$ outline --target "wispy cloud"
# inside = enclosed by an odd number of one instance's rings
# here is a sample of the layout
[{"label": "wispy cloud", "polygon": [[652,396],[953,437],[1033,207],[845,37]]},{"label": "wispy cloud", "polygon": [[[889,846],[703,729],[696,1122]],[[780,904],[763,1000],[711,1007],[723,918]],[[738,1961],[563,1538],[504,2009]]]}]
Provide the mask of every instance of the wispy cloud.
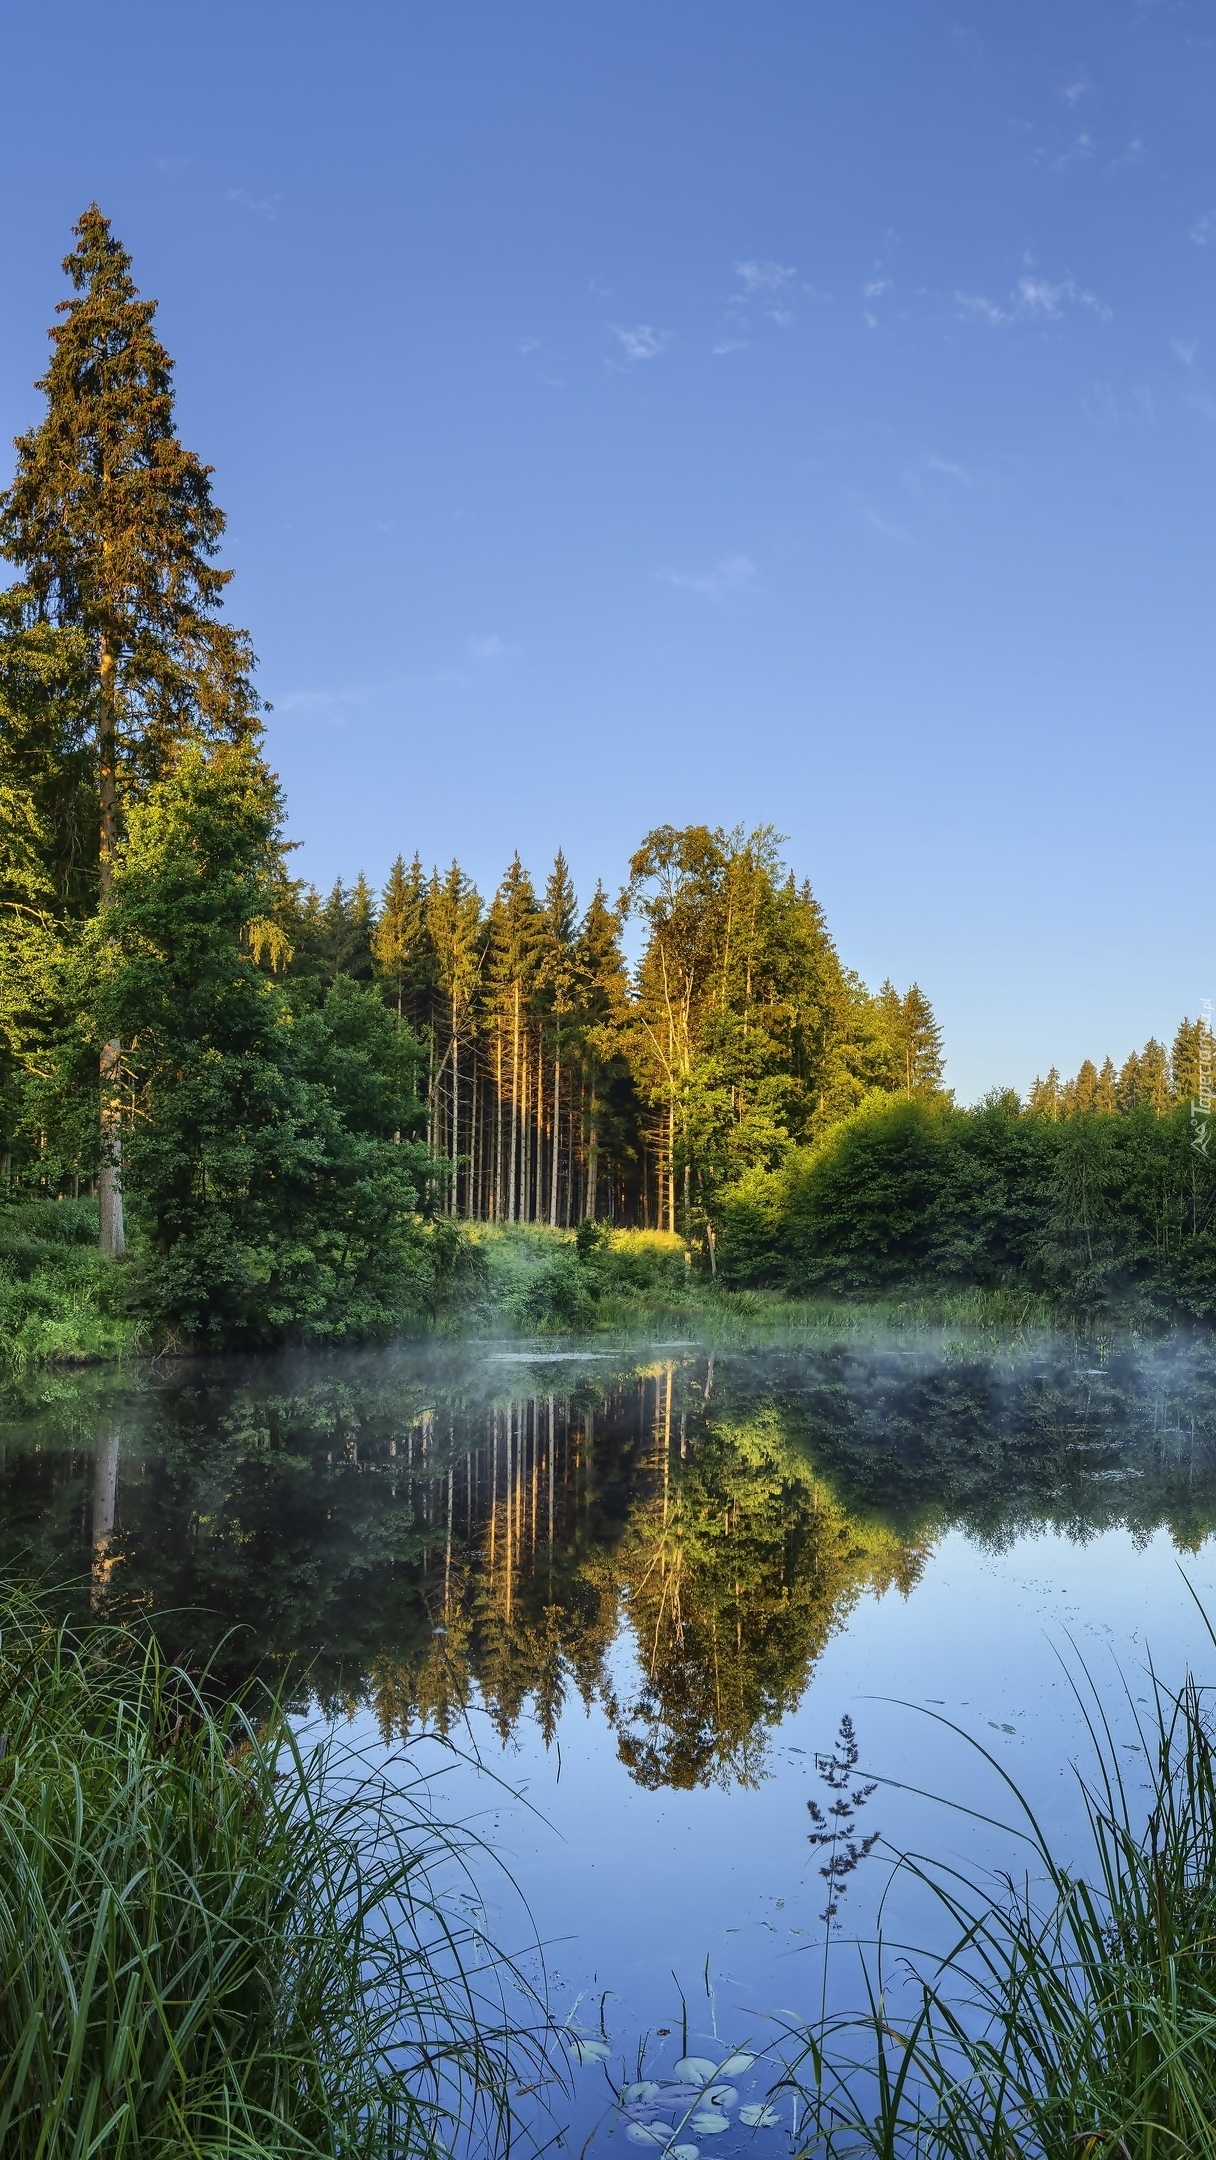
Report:
[{"label": "wispy cloud", "polygon": [[1189,228],[1189,238],[1196,246],[1208,246],[1216,237],[1216,208],[1198,217]]},{"label": "wispy cloud", "polygon": [[1182,365],[1189,369],[1194,367],[1198,351],[1198,345],[1196,341],[1186,341],[1178,339],[1173,341],[1172,348]]},{"label": "wispy cloud", "polygon": [[608,327],[621,344],[628,362],[639,363],[650,361],[663,355],[672,343],[673,332],[659,330],[648,324],[642,323],[632,326],[610,324]]},{"label": "wispy cloud", "polygon": [[494,633],[469,637],[465,646],[469,659],[481,666],[492,666],[518,656],[520,648]]},{"label": "wispy cloud", "polygon": [[1079,309],[1092,311],[1100,320],[1110,320],[1112,310],[1093,293],[1080,286],[1070,277],[1054,281],[1027,270],[1004,300],[996,301],[984,294],[955,291],[955,304],[964,317],[998,327],[1027,322],[1054,322],[1062,320],[1068,312]]},{"label": "wispy cloud", "polygon": [[787,327],[796,319],[790,302],[797,283],[797,267],[766,258],[748,258],[734,262],[737,289],[728,297],[726,333],[712,349],[717,354],[741,349],[748,343],[753,323],[758,316],[781,327]]},{"label": "wispy cloud", "polygon": [[759,571],[755,563],[745,554],[733,554],[722,558],[710,571],[695,573],[668,568],[661,569],[654,574],[661,581],[720,603],[732,595],[758,590]]},{"label": "wispy cloud", "polygon": [[911,535],[904,529],[862,500],[855,499],[853,506],[858,516],[874,531],[887,541],[901,545],[911,545]]},{"label": "wispy cloud", "polygon": [[1108,381],[1101,381],[1093,384],[1081,403],[1088,419],[1100,426],[1152,426],[1156,420],[1156,405],[1151,389],[1146,385],[1118,386]]},{"label": "wispy cloud", "polygon": [[953,487],[972,488],[976,483],[975,476],[959,463],[934,453],[924,453],[906,468],[903,475],[904,483],[917,498],[927,500],[942,499],[943,483],[949,483]]},{"label": "wispy cloud", "polygon": [[230,187],[227,191],[227,198],[230,203],[246,209],[271,221],[277,220],[278,206],[282,198],[279,194],[269,197],[257,197],[248,189]]},{"label": "wispy cloud", "polygon": [[788,287],[797,275],[795,268],[768,259],[749,259],[735,262],[734,269],[743,293],[749,299],[757,296],[778,293]]}]

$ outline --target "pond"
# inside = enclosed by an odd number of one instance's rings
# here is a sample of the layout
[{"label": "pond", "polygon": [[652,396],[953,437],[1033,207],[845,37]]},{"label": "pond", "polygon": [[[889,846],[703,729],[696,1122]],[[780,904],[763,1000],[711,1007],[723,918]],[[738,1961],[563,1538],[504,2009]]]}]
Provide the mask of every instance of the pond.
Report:
[{"label": "pond", "polygon": [[[1216,1354],[1209,1345],[1088,1347],[851,1338],[729,1353],[687,1343],[569,1349],[467,1344],[43,1377],[8,1399],[0,1426],[0,1559],[5,1570],[65,1584],[67,1605],[152,1618],[166,1647],[227,1692],[260,1675],[290,1687],[304,1726],[337,1718],[394,1776],[426,1778],[437,1809],[473,1825],[498,1857],[464,1896],[515,1951],[540,1937],[551,2002],[575,2034],[578,2142],[605,2110],[605,2072],[670,2076],[677,2057],[771,2052],[778,2029],[860,1991],[852,1936],[872,1933],[881,1899],[888,1941],[926,1942],[936,1925],[932,1903],[890,1857],[911,1848],[966,1867],[1018,1869],[1016,1783],[1062,1850],[1078,1835],[1087,1671],[1138,1783],[1133,1722],[1151,1660],[1169,1679],[1216,1662],[1197,1600],[1216,1615]],[[815,1821],[864,1779],[850,1833],[863,1858],[836,1883],[833,1951],[825,1969],[825,1851]],[[765,2083],[762,2063],[732,2075],[740,2097],[713,2150],[786,2148],[794,2119],[743,2126]],[[848,1718],[860,1753],[856,1776],[847,1769]]]}]

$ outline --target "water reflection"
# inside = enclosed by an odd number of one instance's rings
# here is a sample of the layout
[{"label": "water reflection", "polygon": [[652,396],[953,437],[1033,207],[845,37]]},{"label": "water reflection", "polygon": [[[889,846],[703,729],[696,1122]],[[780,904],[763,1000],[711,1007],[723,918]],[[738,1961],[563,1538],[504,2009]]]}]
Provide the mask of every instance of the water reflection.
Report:
[{"label": "water reflection", "polygon": [[712,1358],[696,1352],[531,1365],[472,1351],[413,1351],[146,1375],[119,1391],[96,1375],[42,1383],[33,1400],[11,1405],[0,1435],[0,1563],[70,1584],[81,1607],[151,1615],[171,1654],[208,1664],[217,1690],[264,1673],[336,1710],[370,1702],[387,1736],[428,1722],[447,1732],[476,1701],[506,1738],[527,1709],[548,1738],[572,1695],[603,1706],[629,1774],[647,1788],[753,1783],[762,1775],[767,1737],[803,1694],[827,1641],[865,1593],[912,1592],[936,1535],[953,1524],[998,1545],[1041,1522],[1081,1539],[1121,1522],[1143,1537],[1165,1524],[1181,1549],[1195,1550],[1216,1523],[1216,1361],[1208,1350],[1137,1352],[1095,1372],[1080,1361],[852,1346]]}]

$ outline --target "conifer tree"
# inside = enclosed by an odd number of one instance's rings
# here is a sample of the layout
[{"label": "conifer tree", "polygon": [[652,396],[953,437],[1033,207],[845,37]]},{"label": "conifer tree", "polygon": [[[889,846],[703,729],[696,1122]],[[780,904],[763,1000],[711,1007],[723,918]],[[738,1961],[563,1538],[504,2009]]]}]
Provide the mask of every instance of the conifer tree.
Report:
[{"label": "conifer tree", "polygon": [[407,995],[421,988],[420,975],[428,941],[427,890],[420,858],[416,853],[408,873],[400,854],[392,866],[382,896],[372,940],[372,950],[376,968],[395,1007],[399,1022],[403,1018]]},{"label": "conifer tree", "polygon": [[598,1217],[603,1127],[616,1079],[620,1087],[629,1087],[628,1070],[623,1056],[628,1000],[628,972],[620,944],[621,917],[609,904],[601,881],[597,886],[581,923],[575,954],[579,978],[578,1006],[585,1093],[586,1140],[582,1214],[591,1221]]},{"label": "conifer tree", "polygon": [[[12,487],[0,499],[0,551],[19,568],[20,582],[12,598],[27,625],[44,623],[81,632],[87,646],[90,678],[89,717],[95,758],[99,904],[108,900],[127,791],[150,784],[185,737],[247,739],[256,735],[258,706],[251,687],[252,657],[246,635],[216,618],[230,573],[213,565],[225,520],[210,496],[210,470],[180,443],[174,429],[172,362],[152,330],[156,303],[138,299],[128,256],[94,203],[75,226],[76,246],[63,265],[77,296],[60,304],[50,367],[38,384],[47,401],[42,423],[17,439],[17,471]],[[121,1044],[115,1038],[101,1047],[101,1246],[112,1255],[123,1251],[119,1107]]]},{"label": "conifer tree", "polygon": [[1201,1057],[1206,1050],[1209,1088],[1213,1080],[1212,1045],[1211,1030],[1204,1020],[1192,1022],[1185,1017],[1176,1032],[1170,1058],[1170,1074],[1171,1092],[1175,1103],[1198,1099],[1200,1088]]},{"label": "conifer tree", "polygon": [[1074,1104],[1077,1111],[1084,1112],[1093,1110],[1097,1105],[1097,1097],[1099,1085],[1099,1075],[1091,1059],[1085,1059],[1079,1069],[1075,1081],[1072,1085],[1074,1093]]},{"label": "conifer tree", "polygon": [[1150,1038],[1140,1056],[1136,1092],[1136,1106],[1151,1110],[1158,1116],[1165,1116],[1172,1106],[1170,1092],[1168,1059],[1164,1046],[1154,1038]]},{"label": "conifer tree", "polygon": [[1062,1091],[1058,1069],[1052,1066],[1045,1079],[1036,1077],[1031,1089],[1027,1105],[1029,1114],[1058,1122],[1062,1108]]},{"label": "conifer tree", "polygon": [[1117,1076],[1111,1058],[1107,1055],[1098,1075],[1093,1104],[1095,1111],[1105,1115],[1115,1115],[1119,1109]]},{"label": "conifer tree", "polygon": [[944,1069],[942,1032],[928,1000],[915,981],[901,999],[889,979],[883,985],[878,997],[884,1025],[895,1050],[900,1070],[899,1085],[907,1095],[932,1095],[940,1088]]},{"label": "conifer tree", "polygon": [[551,1033],[552,1071],[551,1132],[548,1220],[553,1227],[558,1223],[561,1150],[562,1078],[566,1033],[575,1002],[576,974],[575,943],[577,924],[577,899],[564,855],[559,849],[547,883],[540,932],[540,976]]},{"label": "conifer tree", "polygon": [[[490,910],[488,966],[495,1035],[496,1086],[498,1109],[495,1143],[497,1219],[514,1221],[527,1218],[524,1158],[528,1036],[540,930],[540,911],[532,882],[516,852],[501,883]],[[509,1104],[507,1130],[503,1131],[503,1114]]]},{"label": "conifer tree", "polygon": [[1131,1052],[1126,1060],[1118,1075],[1117,1090],[1118,1107],[1122,1113],[1128,1114],[1136,1107],[1139,1097],[1140,1073],[1140,1061],[1137,1053]]}]

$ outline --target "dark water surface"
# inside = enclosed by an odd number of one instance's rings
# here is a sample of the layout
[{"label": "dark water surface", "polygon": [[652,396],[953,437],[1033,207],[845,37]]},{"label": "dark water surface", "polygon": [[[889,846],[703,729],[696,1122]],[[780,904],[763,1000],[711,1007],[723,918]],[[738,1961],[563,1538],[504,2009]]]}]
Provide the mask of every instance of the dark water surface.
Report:
[{"label": "dark water surface", "polygon": [[[903,1789],[916,1786],[992,1816],[1012,1813],[1000,1768],[1028,1792],[1063,1845],[1077,1834],[1081,1716],[1063,1663],[1087,1662],[1118,1719],[1144,1692],[1147,1654],[1169,1676],[1215,1663],[1187,1580],[1216,1613],[1216,1355],[1209,1346],[1143,1347],[1113,1354],[852,1341],[815,1348],[716,1353],[685,1344],[557,1353],[462,1345],[37,1380],[6,1402],[0,1424],[0,1555],[6,1568],[69,1584],[65,1602],[152,1620],[171,1654],[209,1667],[215,1688],[285,1677],[305,1720],[342,1715],[372,1752],[434,1773],[436,1805],[476,1822],[506,1861],[544,1941],[554,2004],[594,2036],[602,2025],[616,2062],[654,2028],[647,2067],[670,2067],[681,2047],[681,1989],[696,2053],[765,2046],[772,2014],[812,2015],[821,1999],[825,1893],[807,1800],[826,1806],[842,1715],[854,1719],[864,1768],[884,1779],[857,1819],[897,1851],[911,1847],[999,1867],[1016,1864],[1012,1838]],[[838,1919],[841,1936],[868,1930],[891,1867],[879,1849],[848,1880]],[[509,1891],[486,1876],[488,1927],[523,1941],[523,1918]],[[780,2148],[783,2124],[721,2131],[714,2149]],[[914,1935],[932,1922],[897,1883],[886,1924]],[[831,1995],[849,1992],[856,1971],[844,1941],[832,1958]],[[603,2074],[590,2062],[576,2072],[592,2112]]]}]

